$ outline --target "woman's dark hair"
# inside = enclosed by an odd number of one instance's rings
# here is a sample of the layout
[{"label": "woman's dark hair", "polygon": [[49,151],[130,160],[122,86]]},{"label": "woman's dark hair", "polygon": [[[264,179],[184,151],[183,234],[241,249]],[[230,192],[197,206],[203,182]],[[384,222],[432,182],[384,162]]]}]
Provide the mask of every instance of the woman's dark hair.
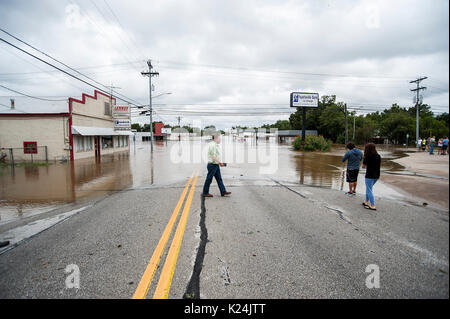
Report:
[{"label": "woman's dark hair", "polygon": [[366,157],[373,154],[378,154],[376,150],[376,147],[374,143],[368,143],[365,145],[364,156],[365,157]]},{"label": "woman's dark hair", "polygon": [[351,150],[355,148],[355,144],[353,142],[349,142],[346,146],[347,149]]}]

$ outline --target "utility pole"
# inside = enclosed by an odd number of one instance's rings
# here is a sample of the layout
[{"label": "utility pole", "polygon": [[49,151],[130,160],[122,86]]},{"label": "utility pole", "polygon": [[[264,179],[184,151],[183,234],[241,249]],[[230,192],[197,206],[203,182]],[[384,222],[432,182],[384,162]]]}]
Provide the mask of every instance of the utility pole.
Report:
[{"label": "utility pole", "polygon": [[353,124],[353,137],[352,139],[355,144],[355,138],[356,122],[356,112],[353,112],[353,121],[354,119]]},{"label": "utility pole", "polygon": [[150,130],[151,148],[151,152],[153,152],[153,130],[152,111],[152,89],[151,78],[154,76],[159,76],[159,72],[152,72],[153,67],[151,63],[151,60],[148,60],[147,63],[149,69],[148,72],[141,72],[142,75],[150,77],[149,78],[149,100],[150,120]]},{"label": "utility pole", "polygon": [[415,80],[409,82],[412,83],[417,83],[417,87],[414,89],[409,90],[414,92],[416,92],[416,143],[415,141],[416,145],[417,145],[419,138],[419,101],[420,91],[426,89],[426,87],[420,87],[420,82],[423,80],[427,79],[427,77],[422,77]]},{"label": "utility pole", "polygon": [[348,124],[347,105],[345,102],[344,106],[345,114],[345,144],[348,144]]},{"label": "utility pole", "polygon": [[113,91],[113,89],[120,89],[122,88],[113,86],[112,82],[110,86],[105,86],[107,87],[111,90],[110,93],[111,91],[110,96],[110,102],[111,116],[112,114],[113,109],[112,107]]},{"label": "utility pole", "polygon": [[305,141],[306,135],[306,107],[302,107],[302,141]]},{"label": "utility pole", "polygon": [[179,116],[177,117],[178,121],[179,133],[178,138],[179,142],[181,139],[181,135],[180,137],[181,132],[181,128],[180,123],[181,117]]}]

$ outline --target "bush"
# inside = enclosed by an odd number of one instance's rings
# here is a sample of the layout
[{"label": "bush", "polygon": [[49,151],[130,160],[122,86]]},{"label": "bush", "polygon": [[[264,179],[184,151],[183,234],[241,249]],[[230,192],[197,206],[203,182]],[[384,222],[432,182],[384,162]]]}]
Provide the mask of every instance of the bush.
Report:
[{"label": "bush", "polygon": [[292,144],[295,150],[308,151],[314,151],[327,152],[331,150],[332,144],[330,140],[324,140],[326,139],[322,136],[317,136],[309,135],[305,137],[305,141],[303,142],[301,138],[301,136],[296,137],[293,142]]},{"label": "bush", "polygon": [[293,146],[295,150],[300,150],[302,147],[302,140],[300,136],[299,136],[297,137],[296,137],[292,143]]}]

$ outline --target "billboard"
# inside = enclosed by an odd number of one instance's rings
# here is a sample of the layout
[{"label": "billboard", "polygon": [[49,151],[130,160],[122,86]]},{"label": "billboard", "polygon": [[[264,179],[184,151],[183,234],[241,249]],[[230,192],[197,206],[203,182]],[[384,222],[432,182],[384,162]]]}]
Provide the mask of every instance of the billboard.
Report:
[{"label": "billboard", "polygon": [[128,129],[128,131],[131,127],[131,120],[129,119],[115,119],[114,122],[114,128],[115,130],[120,129]]},{"label": "billboard", "polygon": [[171,128],[161,128],[161,133],[164,134],[171,134]]},{"label": "billboard", "polygon": [[116,117],[124,116],[129,117],[130,113],[130,106],[121,106],[115,105],[113,108],[113,116]]},{"label": "billboard", "polygon": [[314,108],[318,107],[319,101],[319,94],[317,93],[295,92],[292,92],[290,96],[290,106],[293,107],[314,107]]}]

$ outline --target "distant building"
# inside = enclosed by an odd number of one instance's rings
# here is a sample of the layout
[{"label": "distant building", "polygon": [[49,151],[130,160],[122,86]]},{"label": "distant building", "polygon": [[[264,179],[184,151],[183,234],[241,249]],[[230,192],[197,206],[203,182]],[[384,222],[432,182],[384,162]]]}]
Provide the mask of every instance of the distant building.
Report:
[{"label": "distant building", "polygon": [[96,157],[117,152],[129,151],[129,137],[132,133],[130,127],[130,111],[129,106],[118,106],[114,98],[95,90],[94,97],[83,93],[81,99],[69,98],[67,102],[52,105],[55,109],[39,112],[35,109],[42,109],[34,99],[19,99],[8,109],[0,111],[0,149],[14,149],[14,160],[27,160],[29,152],[36,152],[35,158],[44,159],[41,153],[45,151],[47,160],[54,160],[64,158],[72,160],[91,157]]},{"label": "distant building", "polygon": [[[164,123],[160,122],[156,122],[154,123],[155,129],[154,135],[153,133],[154,140],[163,140],[166,135],[167,134],[162,132],[162,131],[164,127]],[[151,139],[151,135],[149,131],[147,132],[134,132],[136,142],[137,141],[150,141]]]}]

